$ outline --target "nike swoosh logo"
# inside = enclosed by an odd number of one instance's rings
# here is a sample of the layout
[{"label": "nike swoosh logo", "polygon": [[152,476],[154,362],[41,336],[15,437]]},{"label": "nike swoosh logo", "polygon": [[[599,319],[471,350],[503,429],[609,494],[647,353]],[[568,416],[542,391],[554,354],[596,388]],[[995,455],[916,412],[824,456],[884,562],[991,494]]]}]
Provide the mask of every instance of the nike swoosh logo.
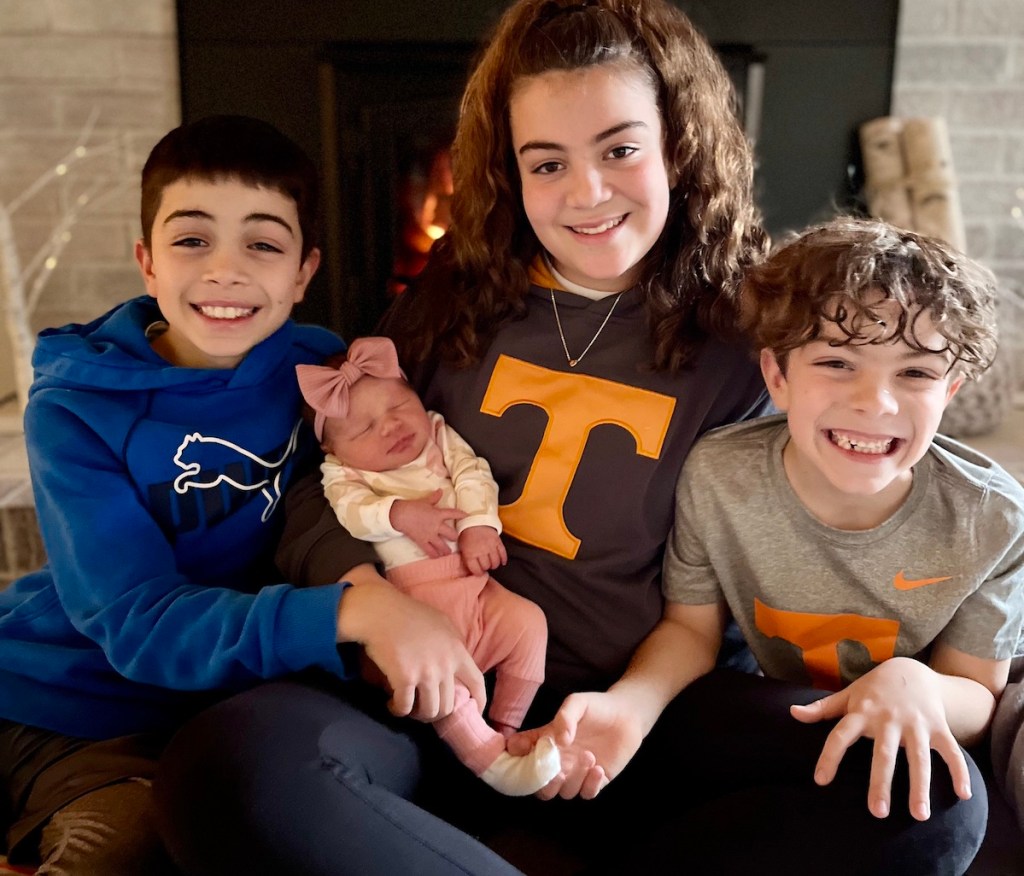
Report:
[{"label": "nike swoosh logo", "polygon": [[894,576],[893,583],[895,589],[902,591],[907,591],[949,580],[953,577],[951,576],[938,577],[918,579],[906,579],[902,570]]}]

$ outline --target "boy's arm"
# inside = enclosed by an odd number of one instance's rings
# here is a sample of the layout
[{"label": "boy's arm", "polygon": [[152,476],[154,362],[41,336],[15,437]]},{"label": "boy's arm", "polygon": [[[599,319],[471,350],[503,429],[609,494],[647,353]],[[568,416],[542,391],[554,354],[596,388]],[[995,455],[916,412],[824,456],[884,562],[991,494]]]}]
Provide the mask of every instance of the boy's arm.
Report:
[{"label": "boy's arm", "polygon": [[347,580],[351,582],[340,605],[337,617],[338,641],[362,644],[366,654],[384,676],[392,694],[388,705],[392,714],[430,721],[451,714],[455,705],[455,682],[464,684],[481,709],[486,702],[486,691],[482,674],[464,645],[463,639],[449,618],[439,611],[406,595],[379,576],[371,566],[366,565],[347,572]]},{"label": "boy's arm", "polygon": [[940,675],[946,717],[951,731],[962,745],[969,747],[978,743],[988,730],[996,704],[1007,684],[1011,659],[992,660],[975,657],[939,642],[933,648],[929,666]]},{"label": "boy's arm", "polygon": [[[99,398],[80,405],[81,413],[72,413],[63,404],[73,394],[45,390],[35,393],[25,414],[26,434],[38,516],[59,605],[71,626],[98,646],[118,673],[133,681],[179,690],[204,690],[234,687],[316,666],[343,677],[351,670],[339,657],[336,646],[336,616],[342,588],[339,584],[302,591],[284,585],[266,586],[253,593],[199,582],[188,571],[179,568],[175,550],[119,456],[122,409]],[[207,540],[207,566],[218,562]],[[113,437],[110,445],[103,429]]]},{"label": "boy's arm", "polygon": [[[823,784],[831,781],[847,748],[864,735],[875,740],[868,808],[880,818],[890,810],[889,789],[895,756],[900,746],[906,750],[911,780],[910,812],[920,820],[928,817],[930,749],[940,754],[950,771],[956,791],[962,798],[972,794],[966,765],[958,743],[968,746],[980,740],[989,727],[996,703],[1006,685],[1010,657],[1014,652],[1024,618],[1024,491],[1002,470],[996,472],[987,494],[985,524],[973,527],[976,556],[991,558],[983,583],[962,603],[932,647],[929,665],[908,657],[888,659],[839,692],[807,706],[793,706],[793,715],[804,722],[838,718],[820,757],[815,779]],[[996,658],[986,659],[966,654],[964,647],[989,650]],[[1005,485],[998,489],[1000,476]]]},{"label": "boy's arm", "polygon": [[[355,674],[356,666],[343,660],[336,645],[343,632],[368,647],[390,636],[394,628],[410,636],[381,646],[384,661],[395,655],[396,693],[405,690],[404,708],[412,691],[416,709],[442,711],[453,698],[448,693],[457,677],[483,699],[483,679],[448,620],[441,614],[396,592],[364,564],[353,567],[351,551],[332,578],[306,582],[325,585],[299,589],[286,583],[245,590],[246,582],[233,576],[228,586],[217,586],[217,550],[210,532],[202,546],[202,566],[193,574],[178,566],[178,557],[168,536],[145,502],[120,455],[122,407],[96,398],[78,407],[91,421],[63,406],[70,393],[43,391],[35,393],[26,412],[26,433],[39,521],[59,602],[48,607],[101,649],[111,666],[128,680],[175,690],[231,689],[316,667],[344,678]],[[384,604],[389,615],[380,625],[357,617],[350,624],[339,619],[343,586],[338,580],[357,568],[361,573],[348,591],[363,591],[353,603],[359,615],[374,615]],[[230,556],[226,574],[235,575],[240,566]]]},{"label": "boy's arm", "polygon": [[276,555],[278,567],[289,581],[304,587],[345,579],[352,583],[338,605],[337,622],[338,641],[360,643],[384,674],[394,692],[389,706],[395,714],[427,720],[447,711],[454,677],[465,684],[478,704],[487,702],[482,676],[447,616],[402,594],[380,576],[371,564],[377,559],[371,545],[356,539],[342,527],[324,494],[319,471],[314,471],[292,486],[287,493],[285,525]]}]

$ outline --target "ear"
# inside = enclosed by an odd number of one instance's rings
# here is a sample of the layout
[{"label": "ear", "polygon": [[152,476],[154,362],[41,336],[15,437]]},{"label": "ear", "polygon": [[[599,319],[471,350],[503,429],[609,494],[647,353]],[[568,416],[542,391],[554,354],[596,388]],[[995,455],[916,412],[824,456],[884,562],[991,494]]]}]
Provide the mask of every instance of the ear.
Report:
[{"label": "ear", "polygon": [[141,238],[135,242],[134,253],[135,259],[139,266],[148,294],[152,297],[157,297],[157,285],[156,276],[153,270],[153,260],[150,252]]},{"label": "ear", "polygon": [[297,304],[303,300],[307,286],[316,272],[320,264],[321,258],[321,251],[317,248],[312,248],[300,266],[296,279],[293,303]]},{"label": "ear", "polygon": [[965,382],[965,377],[961,374],[950,381],[946,394],[944,405],[948,405],[953,398]]},{"label": "ear", "polygon": [[782,368],[781,368],[775,355],[769,348],[761,349],[760,358],[760,364],[763,377],[767,388],[774,404],[777,409],[784,412],[788,410],[789,394],[788,382]]}]

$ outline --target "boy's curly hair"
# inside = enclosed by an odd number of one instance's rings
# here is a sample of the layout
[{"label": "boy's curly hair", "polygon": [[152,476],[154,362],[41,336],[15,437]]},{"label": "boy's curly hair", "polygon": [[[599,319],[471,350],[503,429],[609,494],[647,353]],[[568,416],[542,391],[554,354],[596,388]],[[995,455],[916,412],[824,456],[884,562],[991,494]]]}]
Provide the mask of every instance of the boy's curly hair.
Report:
[{"label": "boy's curly hair", "polygon": [[451,226],[435,247],[401,324],[392,329],[402,362],[414,363],[435,355],[459,367],[478,361],[500,325],[523,314],[529,283],[527,270],[541,248],[524,211],[510,130],[509,101],[521,80],[553,70],[571,71],[609,63],[640,72],[652,83],[663,122],[667,171],[672,188],[666,227],[644,262],[641,279],[658,370],[676,370],[689,360],[707,333],[725,336],[735,331],[735,292],[742,269],[762,257],[768,242],[752,197],[753,168],[751,151],[737,119],[732,84],[713,50],[685,16],[666,0],[521,0],[507,10],[479,59],[465,91],[453,151],[454,191]]},{"label": "boy's curly hair", "polygon": [[[940,240],[897,228],[879,221],[840,217],[802,232],[748,271],[741,286],[742,326],[758,349],[769,348],[783,362],[787,353],[820,337],[826,321],[835,324],[846,337],[833,345],[890,343],[899,338],[913,349],[924,352],[951,352],[951,367],[968,378],[975,378],[990,366],[997,351],[996,282],[992,272]],[[901,304],[899,323],[880,332],[871,330],[880,320],[874,310],[881,297]],[[941,351],[928,348],[917,339],[917,319],[925,313],[947,344]]]}]

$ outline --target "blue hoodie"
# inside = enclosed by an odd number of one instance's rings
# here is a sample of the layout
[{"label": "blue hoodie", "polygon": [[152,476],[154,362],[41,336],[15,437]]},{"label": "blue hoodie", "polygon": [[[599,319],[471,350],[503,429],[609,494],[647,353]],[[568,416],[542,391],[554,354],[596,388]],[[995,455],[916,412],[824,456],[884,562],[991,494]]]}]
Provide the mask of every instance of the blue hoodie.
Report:
[{"label": "blue hoodie", "polygon": [[49,565],[0,591],[0,717],[81,737],[98,738],[169,728],[210,699],[210,692],[239,689],[260,680],[316,666],[346,677],[335,643],[340,584],[304,589],[273,581],[272,555],[282,514],[281,494],[292,475],[316,449],[307,426],[300,426],[295,364],[318,363],[344,346],[330,331],[288,322],[252,350],[237,368],[204,370],[172,366],[153,352],[144,333],[161,316],[153,298],[142,297],[124,303],[96,321],[42,332],[34,357],[35,377],[25,418],[32,482]]}]

